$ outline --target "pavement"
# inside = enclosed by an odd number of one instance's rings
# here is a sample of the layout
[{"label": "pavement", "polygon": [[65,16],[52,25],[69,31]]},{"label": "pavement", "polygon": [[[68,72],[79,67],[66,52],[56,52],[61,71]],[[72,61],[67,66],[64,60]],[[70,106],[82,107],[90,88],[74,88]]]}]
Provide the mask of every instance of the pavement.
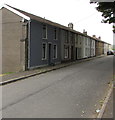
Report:
[{"label": "pavement", "polygon": [[102,118],[113,118],[113,93],[112,93],[109,99],[103,114]]},{"label": "pavement", "polygon": [[105,55],[101,55],[101,56],[94,57],[80,60],[75,61],[71,62],[69,62],[58,64],[54,66],[48,66],[41,68],[31,70],[25,71],[14,73],[8,74],[4,74],[0,75],[0,77],[2,78],[2,82],[1,80],[0,85],[4,85],[10,83],[15,82],[19,80],[22,80],[26,78],[41,74],[52,71],[53,70],[59,69],[64,67],[71,66],[69,65],[80,63],[86,61],[92,60],[98,58],[105,57]]},{"label": "pavement", "polygon": [[112,58],[113,57],[110,56],[106,57],[102,57],[99,59],[92,58],[94,60],[90,61],[85,60],[88,62],[78,61],[84,63],[80,64],[76,64],[71,63],[71,65],[69,65],[60,69],[54,68],[57,69],[57,70],[43,74],[34,76],[35,77],[29,77],[22,81],[14,82],[11,84],[4,85],[2,86],[3,94],[3,115],[6,117],[30,117],[28,118],[38,117],[42,118],[43,117],[49,118],[53,117],[70,118],[92,118],[92,114],[94,114],[96,109],[100,109],[99,102],[100,104],[101,99],[105,97],[105,92],[108,96],[107,92],[107,88],[109,84],[106,84],[111,80],[112,72]]}]

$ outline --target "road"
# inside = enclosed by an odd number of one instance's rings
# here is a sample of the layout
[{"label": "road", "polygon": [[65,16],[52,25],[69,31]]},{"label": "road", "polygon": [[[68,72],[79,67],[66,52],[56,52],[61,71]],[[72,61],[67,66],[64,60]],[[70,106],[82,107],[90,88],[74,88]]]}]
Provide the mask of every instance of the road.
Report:
[{"label": "road", "polygon": [[100,108],[100,100],[102,100],[105,96],[108,86],[108,82],[112,80],[113,74],[113,56],[106,56],[108,57],[97,58],[93,60],[80,63],[81,64],[76,64],[63,68],[56,70],[43,74],[28,78],[24,80],[18,81],[14,83],[8,84],[2,87],[2,108],[3,106],[2,112],[3,118],[91,118],[95,116],[95,110]]}]

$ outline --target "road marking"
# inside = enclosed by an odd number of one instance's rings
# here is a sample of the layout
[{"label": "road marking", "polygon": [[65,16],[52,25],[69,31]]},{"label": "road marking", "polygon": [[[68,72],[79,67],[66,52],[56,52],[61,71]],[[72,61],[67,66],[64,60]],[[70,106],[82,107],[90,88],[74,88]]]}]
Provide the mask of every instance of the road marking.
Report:
[{"label": "road marking", "polygon": [[5,74],[0,74],[0,77],[7,75]]}]

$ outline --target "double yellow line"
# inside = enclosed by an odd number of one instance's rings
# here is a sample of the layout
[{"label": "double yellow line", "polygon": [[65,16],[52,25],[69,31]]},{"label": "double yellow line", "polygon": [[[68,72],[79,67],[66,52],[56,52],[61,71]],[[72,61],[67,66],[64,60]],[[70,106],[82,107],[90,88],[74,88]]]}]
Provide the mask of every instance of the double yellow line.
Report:
[{"label": "double yellow line", "polygon": [[0,74],[0,77],[7,75],[5,74]]}]

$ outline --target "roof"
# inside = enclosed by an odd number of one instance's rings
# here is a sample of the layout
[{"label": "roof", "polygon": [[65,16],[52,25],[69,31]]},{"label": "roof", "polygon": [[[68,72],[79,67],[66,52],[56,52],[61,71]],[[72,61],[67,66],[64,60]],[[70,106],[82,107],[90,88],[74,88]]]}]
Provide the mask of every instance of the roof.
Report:
[{"label": "roof", "polygon": [[15,9],[13,9],[13,7],[8,6],[10,5],[5,5],[4,3],[4,5],[0,7],[0,9],[5,8],[20,16],[25,19],[30,20],[30,17],[25,15],[26,14],[24,14],[20,12]]},{"label": "roof", "polygon": [[77,31],[69,28],[63,25],[59,24],[55,22],[53,22],[44,18],[37,16],[32,14],[19,9],[13,7],[9,5],[5,4],[5,6],[4,7],[12,11],[22,17],[26,19],[27,20],[32,20],[30,19],[34,20],[47,24],[60,28],[66,30],[76,33],[80,35],[81,35],[94,39],[94,40],[106,43],[107,42],[102,41],[98,39],[85,34]]}]

